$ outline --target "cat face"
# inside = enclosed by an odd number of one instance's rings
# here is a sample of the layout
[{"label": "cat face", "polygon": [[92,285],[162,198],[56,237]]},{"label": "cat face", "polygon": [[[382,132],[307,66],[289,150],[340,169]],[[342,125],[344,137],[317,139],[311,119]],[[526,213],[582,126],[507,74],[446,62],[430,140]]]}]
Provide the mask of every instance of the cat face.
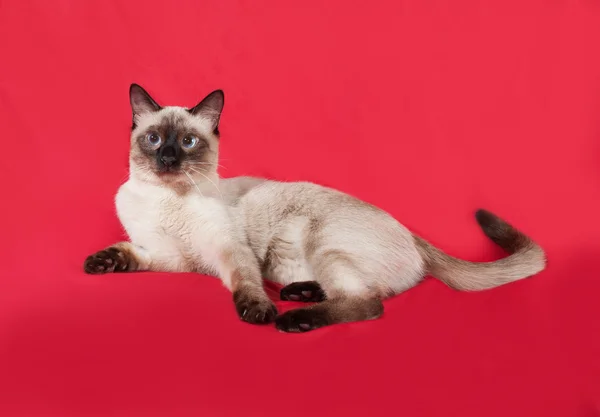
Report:
[{"label": "cat face", "polygon": [[189,109],[181,107],[160,107],[141,86],[132,83],[130,90],[130,99],[133,115],[130,156],[130,170],[147,181],[165,183],[196,183],[195,179],[215,175],[218,162],[219,133],[218,128],[220,117],[224,102],[224,96],[221,90],[214,91],[193,108]]}]

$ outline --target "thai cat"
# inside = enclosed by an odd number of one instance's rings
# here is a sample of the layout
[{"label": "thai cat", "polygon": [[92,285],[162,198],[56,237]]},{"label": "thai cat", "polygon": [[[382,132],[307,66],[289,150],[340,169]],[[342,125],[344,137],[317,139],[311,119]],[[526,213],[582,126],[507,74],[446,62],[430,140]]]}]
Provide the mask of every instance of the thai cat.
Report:
[{"label": "thai cat", "polygon": [[[117,213],[131,241],[117,243],[88,257],[83,268],[90,274],[147,270],[156,271],[193,272],[218,276],[232,293],[236,309],[241,319],[250,323],[268,323],[274,321],[278,329],[288,332],[303,332],[336,323],[375,319],[383,314],[382,299],[402,292],[418,284],[427,273],[460,290],[483,290],[534,275],[545,268],[545,253],[537,244],[507,223],[488,211],[478,210],[475,217],[486,235],[511,255],[496,262],[473,263],[451,257],[412,233],[383,210],[341,192],[308,182],[279,182],[247,177],[220,180],[217,170],[219,158],[219,122],[224,103],[223,91],[214,91],[193,108],[159,106],[144,89],[134,83],[129,90],[133,116],[130,156],[130,178],[120,189],[116,197]],[[263,289],[262,277],[283,284],[280,298],[317,303],[278,315],[276,308]]]}]

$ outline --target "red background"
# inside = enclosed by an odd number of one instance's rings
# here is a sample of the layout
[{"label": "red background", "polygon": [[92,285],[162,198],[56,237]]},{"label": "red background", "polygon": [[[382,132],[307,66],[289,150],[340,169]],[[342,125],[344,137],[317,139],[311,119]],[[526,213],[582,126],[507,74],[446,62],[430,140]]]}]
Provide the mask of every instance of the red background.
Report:
[{"label": "red background", "polygon": [[[397,416],[600,416],[600,20],[599,1],[303,1],[146,1],[4,0],[0,4],[1,259],[0,272],[0,415],[5,416]],[[215,88],[224,88],[227,100],[222,120],[222,176],[253,174],[284,180],[312,180],[344,190],[385,209],[409,227],[455,256],[482,261],[504,256],[480,232],[472,216],[478,206],[495,211],[533,237],[548,251],[549,268],[534,278],[486,292],[459,294],[434,279],[385,303],[385,316],[379,321],[335,326],[303,335],[281,334],[271,327],[253,327],[238,321],[228,293],[216,279],[196,275],[147,273],[94,277],[82,274],[84,256],[123,238],[113,205],[113,195],[126,177],[130,119],[128,88],[131,82],[141,83],[160,103],[192,106]]]}]

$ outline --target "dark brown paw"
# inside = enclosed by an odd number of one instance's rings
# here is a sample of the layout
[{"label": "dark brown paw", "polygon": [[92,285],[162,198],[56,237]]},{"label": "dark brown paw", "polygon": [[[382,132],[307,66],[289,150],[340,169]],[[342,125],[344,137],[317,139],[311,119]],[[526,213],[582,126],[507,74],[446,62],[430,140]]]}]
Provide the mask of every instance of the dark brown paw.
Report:
[{"label": "dark brown paw", "polygon": [[84,263],[84,271],[89,274],[100,274],[116,272],[122,272],[127,271],[129,265],[126,253],[116,248],[108,248],[108,249],[100,251],[92,255],[88,256]]},{"label": "dark brown paw", "polygon": [[330,324],[325,312],[314,309],[308,309],[303,308],[291,310],[279,316],[275,320],[276,329],[286,332],[292,332],[296,333],[314,330],[327,325]]},{"label": "dark brown paw", "polygon": [[264,324],[272,322],[278,314],[276,307],[266,295],[262,296],[256,295],[253,291],[243,290],[235,291],[233,295],[236,310],[241,320],[254,324]]},{"label": "dark brown paw", "polygon": [[318,282],[314,281],[306,281],[304,282],[296,282],[283,287],[280,292],[280,296],[281,300],[288,301],[315,302],[320,302],[326,299],[325,293]]}]

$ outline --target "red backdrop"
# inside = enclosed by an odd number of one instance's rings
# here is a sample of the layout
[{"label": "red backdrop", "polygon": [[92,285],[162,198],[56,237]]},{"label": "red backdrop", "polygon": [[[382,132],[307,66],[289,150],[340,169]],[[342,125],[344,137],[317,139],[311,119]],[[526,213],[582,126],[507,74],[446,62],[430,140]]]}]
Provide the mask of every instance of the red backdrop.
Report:
[{"label": "red backdrop", "polygon": [[[0,3],[1,260],[0,267],[0,416],[366,416],[600,416],[600,117],[600,4],[596,1],[327,1],[146,1],[5,0]],[[382,320],[335,326],[303,335],[280,334],[272,327],[254,327],[238,321],[228,292],[213,278],[188,274],[139,274],[92,277],[81,272],[85,255],[123,238],[113,207],[113,195],[126,176],[130,114],[127,89],[132,81],[142,84],[160,103],[192,106],[216,87],[225,89],[226,105],[222,120],[222,176],[253,174],[285,180],[312,180],[344,190],[388,210],[403,223],[452,254],[472,260],[491,260],[503,255],[481,234],[473,218],[474,209],[485,206],[533,236],[548,251],[549,268],[537,277],[481,293],[458,293],[433,280],[386,302]]]}]

